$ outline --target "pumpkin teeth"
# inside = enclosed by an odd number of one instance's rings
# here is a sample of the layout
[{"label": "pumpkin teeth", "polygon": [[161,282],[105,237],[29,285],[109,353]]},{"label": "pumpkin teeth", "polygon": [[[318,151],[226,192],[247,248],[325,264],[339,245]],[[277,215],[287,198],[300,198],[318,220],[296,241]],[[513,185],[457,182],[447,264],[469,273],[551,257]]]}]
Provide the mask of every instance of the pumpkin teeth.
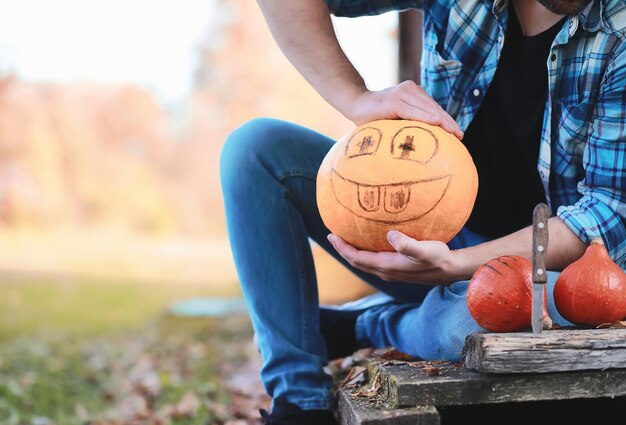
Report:
[{"label": "pumpkin teeth", "polygon": [[[452,180],[452,175],[440,176],[425,179],[396,183],[375,185],[358,182],[345,178],[333,168],[331,178],[331,187],[336,200],[345,208],[360,218],[386,224],[397,224],[419,219],[433,210],[445,195]],[[411,200],[411,191],[415,198],[414,185],[419,185],[421,189],[437,194],[425,200],[419,199],[420,203]],[[408,207],[412,202],[413,208]],[[422,185],[427,185],[427,190]]]},{"label": "pumpkin teeth", "polygon": [[387,185],[383,187],[385,188],[384,205],[385,211],[392,213],[398,213],[404,211],[407,207],[409,203],[410,197],[410,185]]},{"label": "pumpkin teeth", "polygon": [[369,212],[378,211],[380,204],[380,186],[359,185],[357,185],[358,197],[359,204],[365,211]]}]

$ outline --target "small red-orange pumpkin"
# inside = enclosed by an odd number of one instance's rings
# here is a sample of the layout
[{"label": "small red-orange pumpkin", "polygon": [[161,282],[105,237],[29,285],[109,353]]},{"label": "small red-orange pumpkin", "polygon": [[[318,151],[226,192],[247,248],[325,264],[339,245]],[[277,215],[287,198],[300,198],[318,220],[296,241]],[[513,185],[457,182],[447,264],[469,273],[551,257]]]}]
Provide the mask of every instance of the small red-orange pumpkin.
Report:
[{"label": "small red-orange pumpkin", "polygon": [[611,258],[601,239],[594,239],[587,248],[583,256],[566,267],[560,274],[556,281],[553,294],[556,308],[564,318],[575,324],[596,326],[626,319],[626,274]]},{"label": "small red-orange pumpkin", "polygon": [[457,234],[466,222],[474,206],[478,188],[477,170],[471,156],[460,140],[440,127],[409,120],[378,120],[360,126],[337,142],[324,158],[317,175],[317,205],[324,223],[329,230],[357,248],[372,251],[393,251],[386,239],[387,231],[398,230],[418,240],[436,240],[447,242]]},{"label": "small red-orange pumpkin", "polygon": [[[482,328],[494,332],[512,332],[521,331],[531,327],[532,299],[532,263],[524,257],[512,255],[494,258],[478,268],[471,278],[466,294],[466,302],[471,315]],[[552,321],[547,312],[547,301],[544,297],[543,324],[544,328],[552,328]],[[544,296],[547,292],[544,285]]]}]

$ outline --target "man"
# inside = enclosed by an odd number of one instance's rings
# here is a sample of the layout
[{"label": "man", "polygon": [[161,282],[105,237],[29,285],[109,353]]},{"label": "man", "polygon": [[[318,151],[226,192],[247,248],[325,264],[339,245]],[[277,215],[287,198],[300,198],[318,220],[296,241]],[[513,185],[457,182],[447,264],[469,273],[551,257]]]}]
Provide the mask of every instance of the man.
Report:
[{"label": "man", "polygon": [[[568,324],[555,309],[551,292],[559,270],[579,258],[592,238],[601,236],[613,259],[624,269],[626,260],[626,7],[624,0],[332,0],[258,0],[277,44],[297,69],[326,100],[357,125],[380,118],[414,119],[440,126],[461,138],[476,161],[480,182],[476,206],[465,228],[448,244],[435,241],[417,241],[395,231],[387,236],[396,253],[375,253],[356,250],[324,228],[315,205],[315,180],[317,168],[334,141],[309,129],[271,119],[255,119],[233,132],[222,150],[221,173],[229,235],[244,295],[248,304],[263,361],[262,380],[273,401],[270,414],[262,412],[266,424],[333,424],[331,379],[323,369],[328,360],[364,346],[393,346],[411,355],[426,359],[459,360],[465,336],[480,329],[466,309],[465,292],[469,279],[480,264],[503,254],[531,257],[531,211],[538,202],[548,202],[554,214],[549,220],[549,313],[557,323]],[[408,80],[382,91],[370,91],[342,51],[333,31],[329,13],[345,16],[369,15],[414,7],[424,10],[423,88]],[[318,307],[314,268],[308,238],[313,239],[380,292],[383,301],[357,310],[335,311]]]}]

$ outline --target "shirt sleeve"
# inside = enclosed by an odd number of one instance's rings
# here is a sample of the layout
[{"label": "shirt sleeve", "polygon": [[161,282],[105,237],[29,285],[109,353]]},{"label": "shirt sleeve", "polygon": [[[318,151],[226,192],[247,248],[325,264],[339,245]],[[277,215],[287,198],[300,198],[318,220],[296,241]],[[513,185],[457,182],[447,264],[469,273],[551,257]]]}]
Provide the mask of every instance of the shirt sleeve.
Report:
[{"label": "shirt sleeve", "polygon": [[423,0],[324,0],[328,6],[332,14],[336,16],[349,17],[354,17],[372,15],[377,15],[391,11],[397,11],[411,9],[421,9],[424,2]]},{"label": "shirt sleeve", "polygon": [[562,206],[557,209],[557,215],[588,245],[593,237],[601,237],[613,260],[626,270],[626,43],[622,42],[615,52],[614,58],[607,67],[598,96],[588,138],[583,155],[584,178],[578,185],[578,190],[582,196],[576,204],[568,206]]}]

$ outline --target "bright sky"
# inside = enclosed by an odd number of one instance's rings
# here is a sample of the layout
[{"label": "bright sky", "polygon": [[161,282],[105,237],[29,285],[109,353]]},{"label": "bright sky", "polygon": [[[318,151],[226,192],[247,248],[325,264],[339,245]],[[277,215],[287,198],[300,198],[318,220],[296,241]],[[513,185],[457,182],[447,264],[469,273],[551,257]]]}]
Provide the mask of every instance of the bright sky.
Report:
[{"label": "bright sky", "polygon": [[[79,80],[133,83],[152,89],[160,99],[166,102],[176,102],[185,96],[190,86],[195,67],[196,49],[199,41],[207,38],[215,13],[214,0],[0,0],[0,74],[13,71],[26,80],[67,82]],[[389,35],[395,24],[395,15],[389,14],[373,18],[336,19],[340,39],[348,54],[373,88],[381,88],[393,83],[396,72],[393,40]]]},{"label": "bright sky", "polygon": [[391,33],[397,28],[397,13],[387,13],[377,16],[354,18],[334,18],[337,36],[344,50],[354,65],[364,78],[370,89],[378,90],[395,84],[397,79],[397,43]]},{"label": "bright sky", "polygon": [[0,71],[14,70],[23,78],[31,80],[52,80],[61,81],[88,80],[118,82],[134,82],[155,90],[164,100],[179,97],[187,90],[194,64],[196,42],[203,37],[210,26],[213,12],[212,0],[53,0],[0,0]]}]

